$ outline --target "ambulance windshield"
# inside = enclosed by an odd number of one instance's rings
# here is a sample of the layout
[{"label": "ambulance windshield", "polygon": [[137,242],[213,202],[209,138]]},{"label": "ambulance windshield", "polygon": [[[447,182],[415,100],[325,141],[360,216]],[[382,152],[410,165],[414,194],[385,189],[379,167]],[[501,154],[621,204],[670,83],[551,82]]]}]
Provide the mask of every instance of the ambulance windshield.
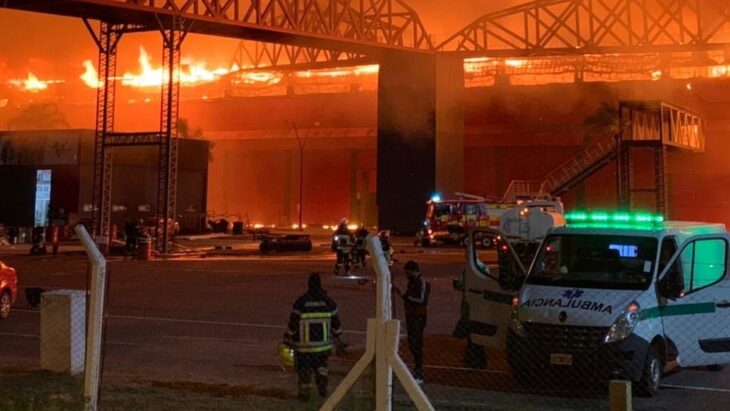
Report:
[{"label": "ambulance windshield", "polygon": [[646,289],[651,284],[653,269],[657,253],[657,240],[650,237],[623,237],[600,235],[552,235],[545,240],[527,279],[527,284],[591,288],[626,289]]}]

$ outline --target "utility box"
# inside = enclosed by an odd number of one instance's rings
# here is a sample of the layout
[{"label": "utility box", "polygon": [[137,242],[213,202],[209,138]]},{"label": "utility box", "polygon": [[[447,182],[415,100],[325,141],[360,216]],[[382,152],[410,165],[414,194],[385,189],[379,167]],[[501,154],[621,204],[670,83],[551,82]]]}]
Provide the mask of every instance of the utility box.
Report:
[{"label": "utility box", "polygon": [[86,316],[86,292],[82,290],[58,290],[43,293],[41,300],[41,369],[74,375],[82,373],[84,369],[85,358]]}]

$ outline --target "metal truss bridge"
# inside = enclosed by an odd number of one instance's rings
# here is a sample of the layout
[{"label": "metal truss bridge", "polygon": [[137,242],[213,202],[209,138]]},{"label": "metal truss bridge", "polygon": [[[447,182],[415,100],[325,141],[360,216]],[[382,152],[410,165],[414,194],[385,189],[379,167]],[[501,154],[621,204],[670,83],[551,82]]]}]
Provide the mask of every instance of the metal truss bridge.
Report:
[{"label": "metal truss bridge", "polygon": [[418,51],[429,51],[433,48],[429,37],[416,12],[400,0],[62,0],[4,0],[1,4],[6,7],[103,21],[112,24],[122,24],[156,28],[160,26],[166,30],[175,24],[175,19],[183,19],[189,23],[188,32],[245,39],[315,48],[374,53],[387,49]]},{"label": "metal truss bridge", "polygon": [[730,2],[723,0],[539,0],[482,16],[436,47],[440,51],[457,52],[465,56],[480,57],[516,57],[587,54],[700,51],[726,48],[730,45],[728,27],[730,20]]}]

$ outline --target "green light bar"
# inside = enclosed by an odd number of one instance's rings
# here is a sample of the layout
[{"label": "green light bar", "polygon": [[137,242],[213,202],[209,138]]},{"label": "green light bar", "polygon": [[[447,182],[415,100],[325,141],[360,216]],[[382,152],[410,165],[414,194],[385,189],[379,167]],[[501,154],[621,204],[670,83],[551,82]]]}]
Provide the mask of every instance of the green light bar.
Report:
[{"label": "green light bar", "polygon": [[626,212],[608,212],[596,211],[592,212],[578,211],[566,213],[565,218],[568,223],[610,225],[633,226],[644,226],[662,223],[664,220],[664,216],[648,213],[638,212],[634,213]]}]

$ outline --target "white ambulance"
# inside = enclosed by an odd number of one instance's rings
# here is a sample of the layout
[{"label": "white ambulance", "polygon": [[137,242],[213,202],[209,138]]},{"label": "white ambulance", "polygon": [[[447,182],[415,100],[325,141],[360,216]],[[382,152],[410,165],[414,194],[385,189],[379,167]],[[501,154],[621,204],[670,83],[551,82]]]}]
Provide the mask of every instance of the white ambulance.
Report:
[{"label": "white ambulance", "polygon": [[464,285],[470,343],[478,345],[506,349],[513,376],[523,385],[547,379],[558,380],[573,377],[581,380],[624,378],[633,381],[638,395],[652,396],[657,393],[663,374],[675,367],[705,367],[715,371],[730,362],[730,278],[728,271],[730,237],[724,225],[687,222],[665,222],[659,215],[595,212],[566,214],[567,226],[552,228],[545,237],[530,267],[525,270],[506,243],[500,246],[499,267],[491,267],[480,259],[484,253],[473,246],[468,246]]}]

